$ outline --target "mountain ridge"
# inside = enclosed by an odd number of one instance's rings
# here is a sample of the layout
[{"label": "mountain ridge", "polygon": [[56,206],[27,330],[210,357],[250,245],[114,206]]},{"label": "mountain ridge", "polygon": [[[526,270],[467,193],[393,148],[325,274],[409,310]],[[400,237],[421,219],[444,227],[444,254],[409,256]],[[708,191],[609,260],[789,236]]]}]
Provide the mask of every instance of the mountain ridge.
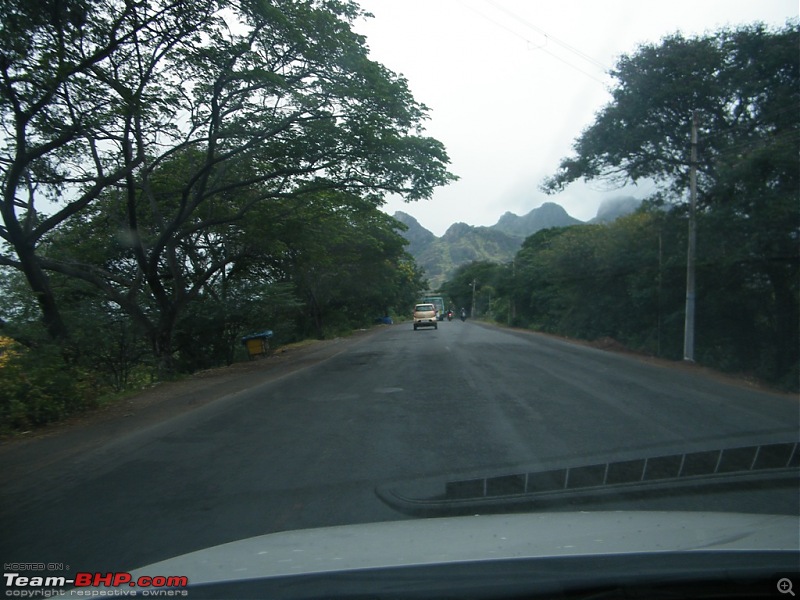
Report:
[{"label": "mountain ridge", "polygon": [[416,218],[402,211],[396,211],[393,217],[408,228],[400,233],[409,242],[408,251],[424,270],[431,289],[436,289],[450,277],[459,266],[475,261],[506,262],[511,261],[525,239],[542,229],[587,224],[606,223],[636,210],[641,202],[631,197],[619,197],[602,202],[595,217],[586,223],[569,215],[563,207],[553,202],[547,202],[521,216],[508,211],[501,216],[496,224],[491,226],[473,226],[463,222],[456,222],[450,225],[442,236],[438,237],[420,224]]}]

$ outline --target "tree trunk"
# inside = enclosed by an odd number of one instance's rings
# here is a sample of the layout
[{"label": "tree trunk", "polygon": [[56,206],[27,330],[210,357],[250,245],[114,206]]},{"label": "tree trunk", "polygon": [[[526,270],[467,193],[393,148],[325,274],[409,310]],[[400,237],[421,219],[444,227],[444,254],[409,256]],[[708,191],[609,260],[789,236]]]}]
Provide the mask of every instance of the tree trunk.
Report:
[{"label": "tree trunk", "polygon": [[786,377],[796,365],[800,359],[800,350],[797,343],[797,334],[800,327],[800,311],[798,307],[796,294],[792,291],[792,282],[796,276],[795,268],[782,268],[778,265],[767,267],[767,273],[773,289],[774,299],[775,337],[775,363],[776,375],[780,378]]},{"label": "tree trunk", "polygon": [[162,316],[152,336],[152,342],[153,352],[157,362],[157,375],[160,380],[171,379],[177,373],[177,366],[174,357],[173,338],[175,319],[170,313]]},{"label": "tree trunk", "polygon": [[308,292],[309,300],[309,307],[311,312],[313,324],[316,334],[317,339],[323,339],[323,326],[321,310],[314,293],[310,291]]},{"label": "tree trunk", "polygon": [[62,317],[50,285],[49,278],[37,261],[32,249],[16,247],[23,272],[30,287],[35,296],[42,314],[42,321],[51,339],[61,344],[67,343],[70,334]]}]

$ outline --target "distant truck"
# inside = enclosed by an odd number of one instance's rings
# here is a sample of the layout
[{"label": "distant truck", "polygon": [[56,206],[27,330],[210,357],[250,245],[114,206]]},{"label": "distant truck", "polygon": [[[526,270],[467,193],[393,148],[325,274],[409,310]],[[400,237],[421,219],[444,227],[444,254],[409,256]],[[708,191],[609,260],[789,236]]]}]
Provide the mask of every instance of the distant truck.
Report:
[{"label": "distant truck", "polygon": [[439,296],[431,296],[423,296],[419,301],[421,303],[428,303],[433,304],[436,310],[436,316],[437,320],[442,321],[446,315],[445,304],[443,297]]}]

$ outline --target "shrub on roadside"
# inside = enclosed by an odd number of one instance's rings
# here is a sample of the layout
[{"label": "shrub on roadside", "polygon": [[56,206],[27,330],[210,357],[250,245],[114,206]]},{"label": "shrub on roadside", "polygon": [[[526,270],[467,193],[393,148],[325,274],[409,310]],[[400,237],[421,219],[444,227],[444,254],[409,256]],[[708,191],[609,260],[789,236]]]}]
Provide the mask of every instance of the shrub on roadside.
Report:
[{"label": "shrub on roadside", "polygon": [[6,337],[0,337],[0,432],[5,433],[16,430],[21,430],[57,421],[96,404],[98,389],[91,374],[68,364],[55,346],[43,346],[32,349],[23,346]]}]

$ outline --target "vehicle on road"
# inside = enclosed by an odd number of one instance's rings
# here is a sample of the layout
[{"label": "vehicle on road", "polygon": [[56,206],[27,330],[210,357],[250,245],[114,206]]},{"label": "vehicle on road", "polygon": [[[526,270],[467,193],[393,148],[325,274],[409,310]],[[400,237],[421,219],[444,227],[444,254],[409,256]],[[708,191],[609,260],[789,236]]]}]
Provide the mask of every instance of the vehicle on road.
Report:
[{"label": "vehicle on road", "polygon": [[437,314],[435,306],[429,303],[415,304],[413,315],[413,327],[415,331],[420,327],[432,327],[438,330]]},{"label": "vehicle on road", "polygon": [[0,4],[3,27],[0,168],[0,523],[6,599],[58,597],[53,587],[73,586],[67,597],[336,599],[745,598],[800,600],[800,175],[800,53],[800,21],[796,2],[637,2],[322,0],[100,2],[16,0]]},{"label": "vehicle on road", "polygon": [[438,321],[443,321],[445,314],[445,304],[443,296],[430,295],[422,297],[420,300],[421,303],[428,303],[433,304],[436,311],[436,316]]}]

